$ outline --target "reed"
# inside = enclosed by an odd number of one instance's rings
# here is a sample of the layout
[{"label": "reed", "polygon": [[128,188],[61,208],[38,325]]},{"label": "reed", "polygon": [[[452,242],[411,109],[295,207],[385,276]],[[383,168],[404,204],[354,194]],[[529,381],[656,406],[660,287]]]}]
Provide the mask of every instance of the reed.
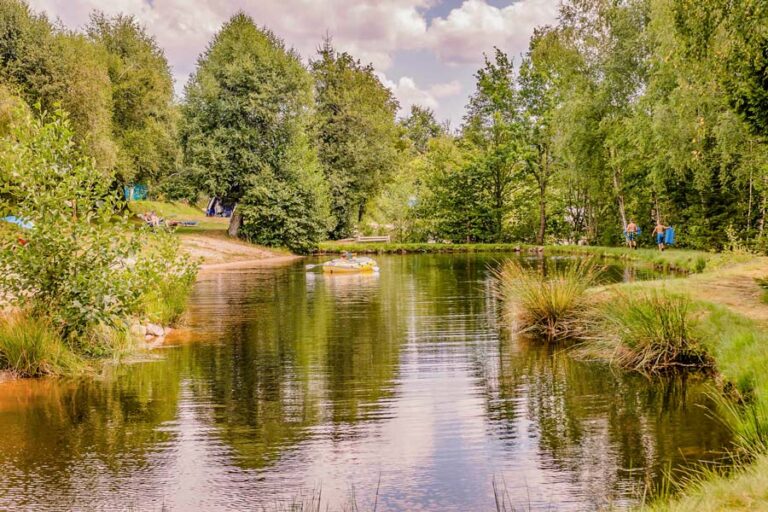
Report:
[{"label": "reed", "polygon": [[75,374],[82,369],[84,365],[81,358],[76,355],[63,341],[57,331],[44,319],[34,318],[24,313],[16,313],[0,318],[0,368],[11,372],[20,377],[35,377],[47,375]]},{"label": "reed", "polygon": [[568,266],[545,273],[532,269],[526,268],[516,261],[511,261],[506,264],[496,273],[498,292],[509,307],[512,318],[519,330],[541,335],[550,340],[561,339],[580,335],[586,313],[590,306],[586,296],[586,290],[596,283],[600,268],[590,259],[584,259]]},{"label": "reed", "polygon": [[661,372],[676,368],[707,368],[713,363],[696,330],[697,322],[693,314],[693,304],[687,296],[673,294],[662,290],[635,290],[631,293],[616,293],[600,306],[600,312],[593,324],[593,333],[587,350],[608,354],[611,361],[619,366],[632,370],[651,373]]}]

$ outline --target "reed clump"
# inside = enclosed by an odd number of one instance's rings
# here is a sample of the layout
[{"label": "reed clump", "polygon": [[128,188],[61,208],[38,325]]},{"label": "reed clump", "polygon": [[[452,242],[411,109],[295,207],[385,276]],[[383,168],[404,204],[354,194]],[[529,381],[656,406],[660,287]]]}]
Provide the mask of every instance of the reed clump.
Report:
[{"label": "reed clump", "polygon": [[636,290],[631,293],[617,293],[602,303],[592,326],[593,333],[587,347],[590,352],[609,354],[610,361],[624,368],[649,373],[656,373],[678,368],[706,368],[712,366],[712,360],[702,342],[692,301],[686,296],[674,294],[661,290]]},{"label": "reed clump", "polygon": [[516,261],[511,261],[504,265],[496,274],[499,294],[510,308],[509,310],[519,330],[541,335],[550,340],[579,336],[582,332],[586,313],[590,306],[586,293],[588,289],[596,283],[600,269],[592,259],[584,259],[562,268],[554,269],[547,273],[525,267]]},{"label": "reed clump", "polygon": [[0,368],[9,371],[18,377],[35,377],[49,375],[71,374],[79,372],[84,366],[82,359],[73,352],[62,339],[60,335],[45,319],[35,318],[20,312],[5,316],[0,316]]}]

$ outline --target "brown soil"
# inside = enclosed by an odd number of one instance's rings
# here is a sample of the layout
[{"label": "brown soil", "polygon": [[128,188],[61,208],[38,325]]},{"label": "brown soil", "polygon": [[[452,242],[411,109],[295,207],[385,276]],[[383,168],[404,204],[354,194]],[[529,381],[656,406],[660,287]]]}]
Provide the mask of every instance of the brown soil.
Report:
[{"label": "brown soil", "polygon": [[234,268],[242,268],[254,265],[273,264],[294,260],[299,257],[287,252],[270,249],[228,237],[225,231],[219,230],[210,230],[191,233],[185,233],[180,235],[183,248],[191,255],[202,260],[201,271]]}]

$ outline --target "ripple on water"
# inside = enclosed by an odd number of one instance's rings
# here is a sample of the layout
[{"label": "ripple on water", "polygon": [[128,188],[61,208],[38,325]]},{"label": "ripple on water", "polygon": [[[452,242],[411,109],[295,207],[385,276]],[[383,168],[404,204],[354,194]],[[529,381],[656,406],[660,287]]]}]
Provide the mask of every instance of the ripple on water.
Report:
[{"label": "ripple on water", "polygon": [[[692,379],[656,383],[612,372],[601,365],[572,361],[565,352],[512,336],[498,327],[495,302],[490,296],[488,267],[507,257],[472,255],[436,256],[380,257],[380,276],[329,276],[305,274],[301,264],[203,275],[190,302],[189,325],[195,337],[163,352],[164,360],[124,367],[100,380],[71,383],[29,383],[0,393],[0,509],[266,510],[284,508],[320,493],[332,511],[354,499],[360,509],[368,509],[377,498],[377,510],[494,510],[494,485],[514,507],[529,510],[591,510],[607,504],[628,505],[645,481],[657,481],[667,466],[682,467],[699,458],[715,458],[729,438],[700,405],[708,404],[700,382]],[[605,279],[634,278],[642,273],[616,271]]]}]

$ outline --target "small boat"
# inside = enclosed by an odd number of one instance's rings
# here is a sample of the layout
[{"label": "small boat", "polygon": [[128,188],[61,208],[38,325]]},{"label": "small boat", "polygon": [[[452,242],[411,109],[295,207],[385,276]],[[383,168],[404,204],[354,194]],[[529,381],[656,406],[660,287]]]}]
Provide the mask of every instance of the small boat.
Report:
[{"label": "small boat", "polygon": [[324,273],[337,273],[341,274],[373,272],[379,272],[379,268],[375,260],[367,257],[349,257],[345,258],[338,258],[322,264],[322,269]]}]

